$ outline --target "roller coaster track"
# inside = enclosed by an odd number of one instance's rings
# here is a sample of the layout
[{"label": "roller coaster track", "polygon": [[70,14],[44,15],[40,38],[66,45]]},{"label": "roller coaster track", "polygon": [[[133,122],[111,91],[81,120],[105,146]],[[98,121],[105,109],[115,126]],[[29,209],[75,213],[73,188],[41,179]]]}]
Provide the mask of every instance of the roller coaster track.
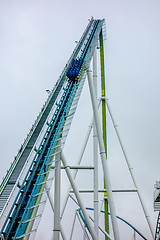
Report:
[{"label": "roller coaster track", "polygon": [[[125,223],[126,224],[136,232],[142,239],[147,240],[147,238],[146,238],[132,225],[127,221],[122,218],[118,216],[116,216],[117,218],[118,219]],[[89,230],[87,225],[81,212],[81,209],[80,208],[77,210],[83,222],[88,230]],[[92,208],[85,208],[88,210],[94,211],[94,209]],[[103,213],[104,213],[104,211],[100,211]],[[109,214],[110,216],[110,213]]]},{"label": "roller coaster track", "polygon": [[160,239],[160,212],[159,212],[157,220],[156,230],[155,235],[155,240],[156,240]]},{"label": "roller coaster track", "polygon": [[[1,218],[5,216],[3,214],[11,198],[16,193],[14,200],[5,219],[0,233],[4,236],[5,240],[16,239],[29,239],[30,235],[37,231],[38,224],[43,212],[47,197],[47,193],[50,189],[54,174],[54,165],[59,147],[63,148],[78,102],[84,83],[87,69],[98,41],[98,37],[103,25],[103,20],[97,20],[91,19],[87,27],[63,71],[56,85],[53,89],[47,101],[20,150],[0,187],[0,208]],[[83,64],[78,81],[66,81],[66,72],[72,60],[78,57],[83,58]],[[47,128],[40,142],[38,149],[35,149],[35,145],[39,136],[43,131],[47,122]],[[27,168],[26,163],[34,149],[36,152],[29,167]],[[19,177],[26,166],[26,174],[23,179],[22,183],[18,184]],[[49,121],[53,108],[54,105],[55,109],[50,121]]]},{"label": "roller coaster track", "polygon": [[91,27],[93,23],[93,18],[88,25],[81,39],[77,45],[62,73],[60,78],[59,78],[48,99],[41,111],[27,137],[20,149],[15,159],[7,173],[1,185],[0,186],[0,214],[1,214],[12,190],[20,173],[28,158],[42,129],[51,110],[53,105],[54,105],[61,90],[65,81],[66,74],[66,70],[73,58],[77,57],[78,54],[82,46]]}]

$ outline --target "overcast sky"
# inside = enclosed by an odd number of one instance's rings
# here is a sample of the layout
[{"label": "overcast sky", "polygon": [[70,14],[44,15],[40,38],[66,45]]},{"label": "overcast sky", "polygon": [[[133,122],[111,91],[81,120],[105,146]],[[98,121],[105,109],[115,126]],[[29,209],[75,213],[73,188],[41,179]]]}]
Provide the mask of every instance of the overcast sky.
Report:
[{"label": "overcast sky", "polygon": [[[107,88],[107,95],[128,156],[132,164],[154,227],[156,223],[157,214],[153,210],[153,194],[155,181],[159,180],[160,159],[160,111],[159,107],[160,99],[160,69],[159,65],[160,59],[160,2],[156,0],[120,0],[107,1],[101,0],[84,1],[30,0],[10,0],[4,1],[0,0],[0,108],[1,112],[0,125],[0,178],[4,176],[36,118],[47,97],[46,89],[51,89],[61,73],[75,46],[75,40],[79,40],[91,16],[95,18],[106,19],[105,59]],[[108,158],[113,188],[132,188],[133,184],[131,180],[122,154],[108,116]],[[147,237],[151,239],[142,211],[139,206],[138,197],[133,194],[114,194],[117,215],[123,217],[134,225]],[[75,127],[71,130],[78,139],[73,141],[72,149],[69,143],[70,149],[65,151],[69,158],[73,159],[78,155],[84,136],[80,130],[75,135],[75,130],[83,123],[85,132],[92,114],[89,97],[88,87],[86,82],[79,108],[80,110],[73,123]],[[42,225],[35,239],[50,239],[51,231]],[[133,232],[128,231],[127,235],[121,230],[121,239],[132,239]],[[51,219],[45,215],[46,225],[51,223]],[[82,180],[82,174],[78,179]]]}]

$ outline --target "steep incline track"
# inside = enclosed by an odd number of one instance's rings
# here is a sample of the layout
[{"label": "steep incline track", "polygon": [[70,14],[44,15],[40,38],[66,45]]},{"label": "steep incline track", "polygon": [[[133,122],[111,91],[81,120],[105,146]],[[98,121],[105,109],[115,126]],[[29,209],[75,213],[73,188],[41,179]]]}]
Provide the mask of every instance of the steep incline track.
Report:
[{"label": "steep incline track", "polygon": [[43,127],[52,108],[55,103],[60,92],[66,79],[66,73],[68,66],[74,57],[75,58],[76,58],[88,34],[93,23],[93,18],[88,25],[81,39],[77,45],[67,64],[62,73],[60,79],[58,79],[57,83],[49,97],[41,112],[33,126],[24,143],[19,151],[19,152],[6,175],[0,187],[0,216],[9,197],[13,189],[22,170],[30,154],[33,149],[37,139]]},{"label": "steep incline track", "polygon": [[[62,148],[69,130],[73,116],[74,115],[83,86],[87,67],[88,67],[96,45],[97,45],[99,33],[102,27],[103,20],[94,20],[92,19],[82,37],[81,40],[70,58],[69,63],[64,71],[56,89],[58,97],[59,91],[64,87],[63,93],[58,103],[52,118],[43,137],[32,162],[23,181],[12,205],[1,230],[1,234],[4,234],[5,240],[14,239],[28,239],[31,234],[36,231],[37,227],[36,220],[42,216],[42,209],[46,202],[46,193],[50,188],[48,182],[53,179],[53,166],[56,159],[57,150],[60,145],[62,150]],[[70,63],[76,56],[83,58],[83,64],[80,72],[78,81],[69,81],[65,84],[66,72]],[[50,101],[50,110],[57,97],[53,94],[52,104]],[[35,142],[39,133],[31,135],[35,138],[33,142]],[[16,166],[20,165],[20,161],[19,161]],[[32,143],[32,149],[35,143]],[[27,151],[27,147],[26,147],[24,152]],[[9,184],[10,180],[6,183]],[[46,111],[47,107],[46,107],[44,112]],[[45,122],[46,117],[43,121]]]}]

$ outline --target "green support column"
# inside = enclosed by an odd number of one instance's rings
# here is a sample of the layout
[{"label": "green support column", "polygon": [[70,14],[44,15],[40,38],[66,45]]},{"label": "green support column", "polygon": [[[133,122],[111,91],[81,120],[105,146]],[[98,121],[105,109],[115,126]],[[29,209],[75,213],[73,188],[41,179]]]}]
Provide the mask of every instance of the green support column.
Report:
[{"label": "green support column", "polygon": [[[100,46],[100,56],[101,74],[101,87],[102,105],[102,124],[103,138],[106,155],[106,159],[107,157],[107,140],[106,123],[106,111],[105,94],[105,74],[104,57],[104,51],[103,40],[103,36],[102,29],[99,36]],[[109,232],[109,227],[108,210],[108,200],[106,199],[107,197],[107,193],[104,193],[104,202],[105,220],[105,230],[108,234]],[[106,189],[106,185],[104,180],[104,189]],[[105,239],[108,239],[106,236]]]}]

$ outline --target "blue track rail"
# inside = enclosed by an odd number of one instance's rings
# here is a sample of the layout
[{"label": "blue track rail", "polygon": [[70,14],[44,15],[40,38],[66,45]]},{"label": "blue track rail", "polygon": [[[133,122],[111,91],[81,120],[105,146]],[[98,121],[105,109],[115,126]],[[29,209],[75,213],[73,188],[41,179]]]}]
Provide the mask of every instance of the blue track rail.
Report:
[{"label": "blue track rail", "polygon": [[[67,86],[64,92],[51,121],[44,136],[40,145],[36,153],[32,163],[20,188],[19,192],[13,204],[8,217],[4,225],[8,227],[5,230],[6,234],[5,235],[5,239],[11,239],[17,236],[19,232],[23,233],[23,229],[25,230],[27,223],[23,224],[23,228],[19,229],[22,224],[22,221],[24,221],[30,217],[33,209],[28,210],[27,208],[34,206],[37,200],[38,196],[39,191],[40,193],[41,185],[36,185],[43,181],[44,183],[45,178],[45,174],[41,174],[46,172],[47,167],[52,159],[48,158],[52,148],[57,146],[52,146],[54,145],[57,134],[59,134],[59,128],[63,118],[66,113],[67,108],[69,100],[75,86],[71,81]],[[4,226],[1,231],[4,232]],[[30,205],[31,202],[31,206]]]},{"label": "blue track rail", "polygon": [[[66,79],[66,75],[67,67],[65,67],[62,73],[60,78],[57,82],[56,85],[53,89],[47,101],[43,107],[32,128],[27,136],[12,164],[6,175],[3,180],[3,181],[0,186],[0,215],[2,214],[5,205],[8,200],[10,195],[23,168],[29,156],[40,133],[51,110],[57,99],[58,95],[61,90]],[[69,65],[72,60],[74,58],[76,58],[91,28],[94,21],[93,18],[92,18],[85,30],[70,59],[68,62]]]},{"label": "blue track rail", "polygon": [[[29,220],[32,218],[35,207],[39,200],[41,195],[45,191],[44,186],[47,176],[47,174],[50,170],[51,164],[53,160],[53,154],[55,151],[59,140],[62,134],[63,126],[68,113],[72,103],[76,89],[80,81],[68,81],[61,98],[46,131],[41,142],[33,160],[23,181],[20,187],[19,191],[11,208],[4,224],[1,230],[0,234],[4,234],[5,240],[16,239],[24,239],[27,230],[29,225]],[[87,35],[88,37],[87,41],[82,51],[81,58],[85,61],[93,40],[99,24],[101,20],[94,20],[92,19],[89,26],[84,35],[83,41],[78,45],[76,52],[73,56],[73,58],[78,55],[85,39]],[[91,28],[89,36],[87,31]]]},{"label": "blue track rail", "polygon": [[[147,238],[146,238],[132,225],[127,221],[124,219],[118,216],[115,217],[120,220],[126,224],[136,232],[142,239],[147,240]],[[78,212],[81,218],[88,230],[89,231],[88,227],[81,212],[81,210],[79,207]],[[89,210],[94,211],[94,209],[92,208],[86,208],[86,210]],[[103,213],[104,213],[104,211],[100,211]],[[110,216],[110,213],[109,214]]]}]

